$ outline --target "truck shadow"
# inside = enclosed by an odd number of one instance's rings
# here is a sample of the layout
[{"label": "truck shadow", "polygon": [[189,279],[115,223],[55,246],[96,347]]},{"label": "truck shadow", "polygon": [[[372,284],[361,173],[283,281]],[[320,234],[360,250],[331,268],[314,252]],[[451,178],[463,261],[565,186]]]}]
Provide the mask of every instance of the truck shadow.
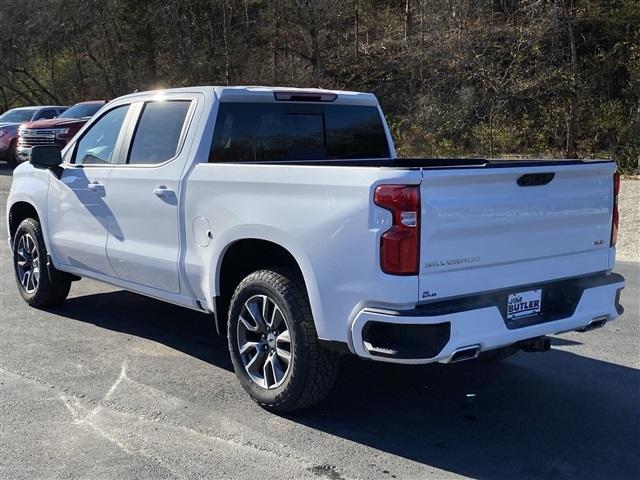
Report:
[{"label": "truck shadow", "polygon": [[[491,365],[480,362],[467,362],[449,366],[435,365],[417,367],[378,365],[355,360],[345,360],[337,387],[328,401],[310,413],[294,416],[295,420],[309,427],[423,464],[475,478],[597,478],[636,478],[640,468],[640,412],[638,401],[640,374],[638,370],[579,356],[565,351],[554,350],[544,354],[520,354],[502,363]],[[389,474],[402,478],[402,473],[389,470]]]},{"label": "truck shadow", "polygon": [[[313,409],[286,416],[283,419],[425,465],[476,478],[636,478],[640,468],[640,409],[638,403],[640,388],[640,372],[635,369],[580,356],[565,350],[554,350],[544,354],[519,354],[504,362],[493,365],[480,362],[466,362],[454,365],[398,366],[368,362],[346,357],[335,389],[326,402]],[[224,339],[217,337],[209,320],[205,315],[124,291],[117,291],[71,298],[62,306],[55,309],[56,314],[159,342],[223,369],[232,370]],[[385,478],[401,478],[404,474],[380,463]],[[569,348],[580,344],[571,340],[554,339],[554,345]],[[371,463],[380,462],[372,455]]]},{"label": "truck shadow", "polygon": [[211,317],[199,312],[152,299],[128,291],[121,290],[113,292],[100,293],[68,298],[66,302],[54,310],[56,314],[95,325],[99,327],[148,339],[158,342],[229,371],[233,371],[226,345],[226,340],[215,333],[215,328]]}]

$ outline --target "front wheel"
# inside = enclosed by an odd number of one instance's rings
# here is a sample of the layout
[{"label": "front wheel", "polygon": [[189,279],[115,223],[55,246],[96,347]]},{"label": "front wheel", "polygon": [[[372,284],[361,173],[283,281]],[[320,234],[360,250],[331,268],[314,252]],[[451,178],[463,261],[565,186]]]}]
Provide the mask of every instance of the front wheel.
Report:
[{"label": "front wheel", "polygon": [[16,141],[14,140],[10,145],[10,146],[7,152],[6,162],[11,169],[15,169],[18,165],[20,163],[17,156],[16,147]]},{"label": "front wheel", "polygon": [[231,301],[228,325],[228,339],[232,362],[237,376],[242,386],[256,402],[266,409],[283,412],[305,408],[321,402],[329,394],[337,375],[339,359],[338,354],[322,349],[319,344],[307,295],[302,280],[291,270],[274,271],[261,270],[248,275],[238,286]]},{"label": "front wheel", "polygon": [[70,290],[71,280],[69,276],[47,265],[47,253],[39,221],[29,218],[21,222],[14,237],[13,244],[13,254],[14,268],[18,289],[22,297],[30,306],[38,308],[51,307],[62,303],[66,298]]}]

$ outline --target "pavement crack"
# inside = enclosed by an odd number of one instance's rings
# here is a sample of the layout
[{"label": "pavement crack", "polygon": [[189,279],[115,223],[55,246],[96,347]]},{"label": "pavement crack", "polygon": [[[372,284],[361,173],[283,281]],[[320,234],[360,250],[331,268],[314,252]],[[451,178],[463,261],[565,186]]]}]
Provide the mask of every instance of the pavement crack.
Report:
[{"label": "pavement crack", "polygon": [[[127,377],[127,364],[125,360],[121,366],[119,375],[102,398],[97,399],[68,387],[49,382],[37,376],[21,371],[14,371],[0,364],[0,370],[35,383],[44,388],[56,391],[60,400],[70,415],[74,423],[91,428],[95,433],[101,436],[128,454],[140,454],[151,459],[148,454],[144,454],[120,440],[106,428],[99,423],[102,417],[111,414],[130,417],[137,421],[160,425],[182,431],[184,434],[193,435],[207,441],[225,445],[250,452],[265,454],[279,460],[286,459],[304,470],[309,471],[315,464],[291,452],[289,446],[282,444],[276,449],[250,441],[241,433],[227,434],[210,430],[202,431],[187,425],[157,411],[146,413],[141,413],[130,407],[124,406],[114,398],[117,390],[125,382],[139,383]],[[177,473],[170,469],[160,459],[156,459],[160,464],[179,477]],[[237,429],[241,424],[233,426]]]}]

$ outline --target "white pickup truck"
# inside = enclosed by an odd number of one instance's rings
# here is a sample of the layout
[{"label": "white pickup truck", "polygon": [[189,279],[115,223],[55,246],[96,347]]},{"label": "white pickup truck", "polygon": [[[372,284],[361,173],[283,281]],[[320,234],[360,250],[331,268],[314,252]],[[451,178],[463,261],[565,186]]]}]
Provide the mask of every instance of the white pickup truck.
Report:
[{"label": "white pickup truck", "polygon": [[341,351],[372,360],[402,363],[454,362],[479,357],[502,358],[518,350],[543,351],[550,347],[545,335],[599,327],[623,313],[619,298],[625,280],[613,271],[615,257],[618,182],[613,161],[551,160],[512,161],[397,158],[387,124],[375,96],[365,93],[256,87],[199,87],[131,94],[108,102],[62,151],[50,146],[33,147],[30,162],[16,168],[6,214],[19,294],[33,307],[51,307],[65,300],[72,281],[88,277],[208,314],[220,334],[226,335],[237,378],[253,399],[266,408],[285,411],[307,407],[324,399],[335,380]]}]

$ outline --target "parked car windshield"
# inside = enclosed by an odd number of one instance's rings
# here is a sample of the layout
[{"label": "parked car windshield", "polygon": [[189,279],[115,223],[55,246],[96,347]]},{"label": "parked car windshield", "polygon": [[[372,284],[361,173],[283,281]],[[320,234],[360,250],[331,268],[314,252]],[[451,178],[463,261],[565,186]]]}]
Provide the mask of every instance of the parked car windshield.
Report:
[{"label": "parked car windshield", "polygon": [[60,118],[87,118],[92,116],[105,104],[76,104],[57,117]]},{"label": "parked car windshield", "polygon": [[0,116],[0,123],[19,123],[29,121],[32,117],[35,111],[34,109],[27,109],[23,108],[21,109],[13,109],[6,112]]},{"label": "parked car windshield", "polygon": [[373,106],[327,105],[304,103],[229,103],[220,104],[214,135],[210,162],[272,161],[285,160],[325,160],[387,158],[389,154],[387,139],[378,108]]}]

